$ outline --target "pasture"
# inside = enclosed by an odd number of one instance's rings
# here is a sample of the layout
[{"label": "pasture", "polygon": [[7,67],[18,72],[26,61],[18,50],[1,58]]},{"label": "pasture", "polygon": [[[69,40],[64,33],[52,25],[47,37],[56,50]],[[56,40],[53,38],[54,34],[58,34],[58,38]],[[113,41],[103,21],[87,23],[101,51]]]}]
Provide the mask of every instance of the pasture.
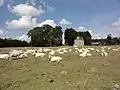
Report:
[{"label": "pasture", "polygon": [[[75,50],[75,47],[65,47],[68,52],[63,53],[65,54],[59,54],[57,53],[54,55],[62,57],[62,61],[58,62],[50,62],[48,57],[48,53],[47,51],[46,56],[42,57],[35,57],[31,55],[28,55],[28,58],[26,58],[15,60],[10,61],[8,60],[0,59],[0,90],[119,90],[120,88],[120,50],[116,51],[112,49],[115,49],[120,47],[118,46],[110,46],[110,49],[106,48],[104,48],[108,55],[106,56],[101,56],[101,52],[96,52],[96,50],[103,50],[101,46],[95,47],[95,46],[91,48],[94,48],[95,50],[90,50],[91,56],[81,57],[77,51],[77,48],[81,49],[82,48],[90,48],[88,47],[77,47]],[[7,53],[9,52],[11,48],[0,48],[0,53]],[[24,50],[26,49],[30,49],[33,47],[28,47],[30,48],[12,48],[15,49],[20,49]],[[52,47],[54,48],[49,48],[55,50],[56,50],[63,47]],[[73,50],[71,52],[70,48],[71,49]]]}]

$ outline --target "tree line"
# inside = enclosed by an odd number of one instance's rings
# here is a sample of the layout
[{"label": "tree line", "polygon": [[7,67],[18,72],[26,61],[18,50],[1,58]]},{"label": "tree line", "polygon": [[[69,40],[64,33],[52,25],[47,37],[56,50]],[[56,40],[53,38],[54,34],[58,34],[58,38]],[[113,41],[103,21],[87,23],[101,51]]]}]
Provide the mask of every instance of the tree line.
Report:
[{"label": "tree line", "polygon": [[[29,30],[27,34],[30,39],[31,37],[31,41],[28,43],[29,42],[13,39],[6,39],[6,38],[4,39],[0,38],[0,47],[18,47],[33,46],[39,47],[40,46],[44,47],[53,46],[62,46],[62,40],[63,36],[62,38],[63,32],[62,27],[60,26],[53,27],[49,25],[44,25],[40,27],[36,27],[30,30]],[[85,32],[78,31],[72,28],[66,28],[64,34],[65,45],[72,46],[73,46],[74,42],[74,41],[78,36],[83,38],[84,42],[84,45],[91,45],[93,41],[94,42],[100,42],[101,45],[116,45],[120,44],[120,38],[116,37],[112,37],[112,36],[113,35],[109,34],[106,39],[92,39],[92,37],[90,33],[88,32],[90,31],[83,31]]]},{"label": "tree line", "polygon": [[[30,37],[31,37],[31,42],[29,43],[33,46],[61,46],[62,44],[62,39],[63,31],[61,26],[51,27],[53,26],[47,25],[43,25],[42,27],[38,27],[34,28],[33,29],[29,31],[27,35]],[[73,46],[74,42],[74,40],[78,37],[76,36],[83,37],[85,44],[86,45],[91,45],[91,37],[92,37],[90,33],[88,31],[84,32],[78,32],[74,29],[72,28],[69,28],[65,29],[64,37],[65,41],[65,45],[72,46]]]},{"label": "tree line", "polygon": [[61,46],[62,44],[62,36],[63,32],[62,31],[62,27],[58,26],[57,25],[54,29],[52,26],[48,25],[43,25],[42,27],[38,27],[34,28],[28,32],[27,36],[28,35],[29,38],[30,36],[31,40],[30,44],[33,46]]},{"label": "tree line", "polygon": [[0,47],[25,47],[30,45],[28,42],[15,39],[7,38],[9,39],[5,38],[5,39],[0,38]]},{"label": "tree line", "polygon": [[114,37],[110,34],[108,35],[107,36],[105,39],[93,39],[92,42],[100,42],[100,45],[120,45],[120,37]]},{"label": "tree line", "polygon": [[65,44],[71,46],[73,46],[74,42],[74,40],[78,37],[82,37],[84,41],[84,45],[91,45],[92,38],[91,34],[87,31],[83,32],[78,31],[78,33],[75,29],[71,28],[67,28],[65,31]]}]

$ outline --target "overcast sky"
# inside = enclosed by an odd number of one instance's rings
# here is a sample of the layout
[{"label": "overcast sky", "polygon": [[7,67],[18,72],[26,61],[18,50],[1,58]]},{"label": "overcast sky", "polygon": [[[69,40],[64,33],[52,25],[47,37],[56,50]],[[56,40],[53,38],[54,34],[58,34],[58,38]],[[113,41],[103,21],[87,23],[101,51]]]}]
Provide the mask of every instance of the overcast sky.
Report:
[{"label": "overcast sky", "polygon": [[93,36],[93,38],[105,37],[106,35],[111,33],[114,36],[120,36],[120,0],[40,0],[0,0],[0,37],[4,38],[5,37],[10,37],[20,39],[28,40],[26,36],[26,33],[31,29],[34,27],[39,26],[41,26],[45,24],[48,24],[54,27],[54,26],[59,25],[63,27],[63,32],[66,27],[69,27],[77,29],[75,30],[82,31],[89,30],[90,32]]}]

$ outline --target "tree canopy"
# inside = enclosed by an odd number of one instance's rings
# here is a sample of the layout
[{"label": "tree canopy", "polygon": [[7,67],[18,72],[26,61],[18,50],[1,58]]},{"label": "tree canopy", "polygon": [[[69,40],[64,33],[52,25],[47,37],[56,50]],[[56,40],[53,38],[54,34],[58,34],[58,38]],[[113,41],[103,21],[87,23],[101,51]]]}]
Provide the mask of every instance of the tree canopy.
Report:
[{"label": "tree canopy", "polygon": [[77,37],[78,36],[83,38],[84,40],[84,44],[87,45],[91,45],[91,41],[92,37],[90,33],[88,31],[84,32],[79,32],[81,31],[77,32],[75,29],[69,28],[68,27],[65,31],[65,41],[66,45],[68,45],[73,46],[74,42],[74,41]]},{"label": "tree canopy", "polygon": [[29,43],[25,41],[18,40],[14,39],[5,39],[7,38],[4,39],[0,38],[0,47],[24,47],[29,46]]},{"label": "tree canopy", "polygon": [[31,37],[31,44],[34,46],[52,46],[61,45],[62,41],[62,35],[63,31],[62,33],[62,27],[58,26],[57,25],[54,29],[52,26],[48,25],[43,25],[42,27],[38,27],[34,28],[33,29],[29,31],[27,35],[30,37]]},{"label": "tree canopy", "polygon": [[82,32],[79,31],[78,34],[79,37],[83,37],[84,41],[84,44],[87,45],[91,45],[92,36],[91,35],[88,31]]},{"label": "tree canopy", "polygon": [[105,39],[93,39],[92,42],[100,42],[101,45],[120,45],[120,37],[114,37],[110,34],[109,33]]},{"label": "tree canopy", "polygon": [[[40,27],[36,27],[30,30],[29,30],[27,34],[31,39],[30,43],[27,43],[29,42],[13,39],[6,39],[6,38],[4,39],[0,38],[0,47],[18,47],[31,46],[29,45],[34,46],[61,46],[62,44],[63,35],[62,28],[61,26],[52,27],[52,26],[45,24],[47,25],[44,25]],[[85,32],[79,31],[74,30],[76,29],[70,28],[66,28],[65,31],[64,35],[65,37],[64,36],[65,41],[65,45],[73,46],[74,42],[74,41],[78,36],[83,38],[84,40],[84,45],[91,45],[91,42],[101,42],[101,45],[120,45],[120,37],[112,37],[112,35],[111,34],[107,35],[107,38],[105,39],[92,39],[92,37],[90,33],[88,32],[90,31],[83,31]]]},{"label": "tree canopy", "polygon": [[77,37],[77,31],[72,28],[67,28],[65,31],[65,44],[68,45],[72,46],[74,43],[74,41]]}]

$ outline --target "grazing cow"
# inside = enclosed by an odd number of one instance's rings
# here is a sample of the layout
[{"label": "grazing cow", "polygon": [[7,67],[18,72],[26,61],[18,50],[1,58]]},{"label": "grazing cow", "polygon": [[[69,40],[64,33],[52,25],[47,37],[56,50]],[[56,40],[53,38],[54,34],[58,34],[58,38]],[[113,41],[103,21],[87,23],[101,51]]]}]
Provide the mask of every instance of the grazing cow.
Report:
[{"label": "grazing cow", "polygon": [[87,56],[92,56],[92,54],[88,53],[87,52]]},{"label": "grazing cow", "polygon": [[50,51],[50,49],[43,49],[44,52],[46,52]]},{"label": "grazing cow", "polygon": [[75,48],[77,50],[80,48]]},{"label": "grazing cow", "polygon": [[34,53],[35,57],[43,57],[47,54],[43,53],[35,53],[35,55]]},{"label": "grazing cow", "polygon": [[115,49],[112,50],[114,51],[119,51],[119,48]]},{"label": "grazing cow", "polygon": [[50,61],[53,62],[59,62],[64,58],[62,58],[58,56],[50,56],[49,54]]},{"label": "grazing cow", "polygon": [[57,52],[60,54],[64,54],[64,52]]},{"label": "grazing cow", "polygon": [[52,51],[48,54],[50,55],[54,55],[55,53],[55,51]]},{"label": "grazing cow", "polygon": [[102,49],[101,51],[104,52],[106,51]]},{"label": "grazing cow", "polygon": [[69,52],[73,51],[71,50],[73,49],[69,49]]},{"label": "grazing cow", "polygon": [[63,52],[69,52],[67,50],[63,50]]},{"label": "grazing cow", "polygon": [[27,54],[22,54],[17,58],[20,59],[27,58],[28,57]]},{"label": "grazing cow", "polygon": [[100,52],[100,50],[96,49],[96,52]]},{"label": "grazing cow", "polygon": [[79,54],[80,53],[84,51],[81,49],[78,50]]},{"label": "grazing cow", "polygon": [[101,55],[105,57],[108,55],[106,52],[101,52]]},{"label": "grazing cow", "polygon": [[39,48],[37,51],[37,53],[41,53],[43,51],[42,48]]},{"label": "grazing cow", "polygon": [[59,48],[61,49],[57,49],[56,52],[59,52],[63,49]]},{"label": "grazing cow", "polygon": [[87,52],[83,52],[83,53],[78,56],[85,57],[87,54]]},{"label": "grazing cow", "polygon": [[27,50],[27,51],[23,53],[28,54],[30,54],[35,55],[33,54],[38,51],[36,49],[34,50],[30,49],[32,50]]},{"label": "grazing cow", "polygon": [[94,48],[88,48],[86,49],[93,50],[94,50]]}]

